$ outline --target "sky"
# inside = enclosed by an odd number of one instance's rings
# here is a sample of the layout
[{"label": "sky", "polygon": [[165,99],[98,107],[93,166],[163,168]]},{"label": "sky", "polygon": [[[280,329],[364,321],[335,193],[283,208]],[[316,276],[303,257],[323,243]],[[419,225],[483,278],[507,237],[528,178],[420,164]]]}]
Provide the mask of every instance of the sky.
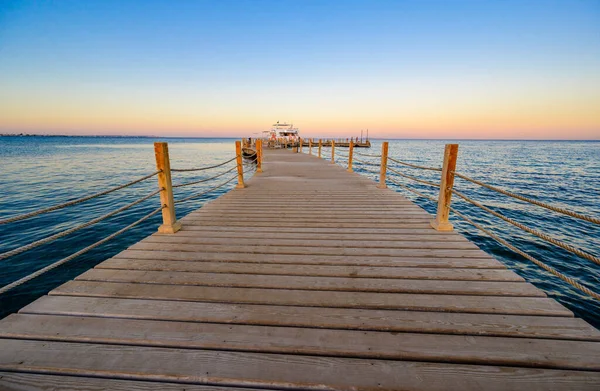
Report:
[{"label": "sky", "polygon": [[335,0],[221,1],[86,0],[36,1],[0,0],[0,133],[192,136],[207,137],[250,136],[268,128],[277,121],[294,122],[303,137],[351,137],[368,128],[372,138],[497,139],[600,139],[600,0],[530,1]]}]

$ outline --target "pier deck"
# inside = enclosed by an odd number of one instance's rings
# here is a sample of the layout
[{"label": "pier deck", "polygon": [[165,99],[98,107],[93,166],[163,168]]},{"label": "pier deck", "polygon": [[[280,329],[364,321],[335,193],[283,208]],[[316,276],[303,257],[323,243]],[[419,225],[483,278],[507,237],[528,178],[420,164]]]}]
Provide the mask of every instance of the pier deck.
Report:
[{"label": "pier deck", "polygon": [[264,172],[247,181],[247,188],[234,190],[183,218],[183,230],[172,235],[154,234],[0,321],[0,389],[29,390],[63,389],[168,390],[296,389],[377,390],[600,390],[600,333],[457,233],[441,233],[429,227],[432,216],[393,190],[377,188],[374,182],[314,156],[281,151],[265,151]]}]

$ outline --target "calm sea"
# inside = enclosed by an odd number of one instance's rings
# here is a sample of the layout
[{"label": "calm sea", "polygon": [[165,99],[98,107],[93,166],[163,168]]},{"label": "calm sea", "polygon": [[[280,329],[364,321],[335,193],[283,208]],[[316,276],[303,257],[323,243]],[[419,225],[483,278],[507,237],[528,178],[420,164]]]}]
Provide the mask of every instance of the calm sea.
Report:
[{"label": "calm sea", "polygon": [[[155,171],[153,143],[157,139],[114,137],[0,137],[0,157],[3,187],[0,193],[0,219],[70,200],[124,183]],[[600,142],[528,141],[459,141],[458,172],[532,198],[592,216],[600,216]],[[0,253],[101,216],[157,189],[157,179],[153,178],[129,188],[71,207],[26,220],[0,226]],[[521,222],[598,256],[600,252],[600,227],[521,202],[457,179],[456,188],[498,211]],[[160,205],[156,196],[114,217],[56,241],[0,262],[0,285],[5,285],[97,241],[145,215]],[[0,297],[0,318],[15,311],[57,286],[110,257],[155,231],[162,218],[157,214],[128,233]],[[498,244],[453,215],[454,226],[483,249],[595,326],[600,328],[600,304]],[[455,197],[453,205],[510,242],[562,272],[577,279],[594,290],[600,291],[600,267],[517,229]],[[168,138],[172,168],[198,167],[218,163],[234,156],[234,142],[230,139],[172,139]],[[390,156],[408,162],[437,167],[441,166],[445,140],[395,140],[390,142]],[[181,217],[232,188],[233,182],[214,192],[178,206],[177,213]],[[202,191],[222,181],[216,181],[179,189],[175,197],[182,197]],[[397,166],[405,173],[438,182],[440,174]],[[435,213],[435,204],[396,188],[431,213]],[[174,183],[204,178],[206,173],[176,173]],[[418,183],[398,178],[402,182],[435,197],[436,191]],[[371,149],[357,152],[379,154],[381,143],[375,140]],[[376,175],[363,171],[358,163],[354,169],[375,179]],[[373,161],[378,159],[363,156],[358,159]]]}]

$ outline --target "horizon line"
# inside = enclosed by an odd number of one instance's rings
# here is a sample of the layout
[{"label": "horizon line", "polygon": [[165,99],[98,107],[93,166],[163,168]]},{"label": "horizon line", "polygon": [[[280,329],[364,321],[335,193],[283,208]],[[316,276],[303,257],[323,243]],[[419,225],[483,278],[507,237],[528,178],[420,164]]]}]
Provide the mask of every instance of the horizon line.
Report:
[{"label": "horizon line", "polygon": [[[233,136],[224,136],[220,137],[206,136],[168,136],[146,135],[80,135],[58,134],[40,134],[18,133],[0,133],[0,137],[57,137],[90,138],[150,138],[173,139],[243,139],[249,137]],[[600,142],[600,138],[596,139],[535,139],[493,138],[412,138],[408,137],[402,138],[369,138],[369,140],[386,141],[391,140],[438,141],[450,140],[457,141],[577,141]],[[344,139],[344,137],[320,137],[324,139]],[[308,139],[318,139],[315,136]]]}]

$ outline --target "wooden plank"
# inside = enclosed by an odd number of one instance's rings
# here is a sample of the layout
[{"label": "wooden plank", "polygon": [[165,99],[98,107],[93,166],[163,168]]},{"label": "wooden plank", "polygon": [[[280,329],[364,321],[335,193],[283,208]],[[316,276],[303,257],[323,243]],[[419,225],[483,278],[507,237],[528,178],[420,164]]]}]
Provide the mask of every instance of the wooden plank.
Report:
[{"label": "wooden plank", "polygon": [[[269,237],[257,238],[240,238],[238,237],[233,240],[235,246],[260,246],[266,243],[270,246],[313,247],[373,248],[396,249],[418,249],[422,248],[441,249],[480,249],[472,243],[468,242],[440,242],[424,240],[402,241],[369,241],[334,239],[277,239]],[[152,235],[139,242],[149,243],[190,244],[214,245],[232,245],[232,238],[214,238],[198,236],[170,235]],[[417,236],[412,239],[419,239]]]},{"label": "wooden plank", "polygon": [[220,287],[253,288],[264,288],[273,289],[322,291],[359,292],[407,293],[417,293],[455,295],[546,297],[544,293],[529,283],[523,282],[466,281],[440,280],[436,281],[426,280],[402,279],[327,277],[271,275],[249,275],[169,271],[171,272],[109,269],[92,269],[75,278],[82,281],[97,281],[173,285],[182,286],[186,285]]},{"label": "wooden plank", "polygon": [[328,291],[280,290],[275,293],[272,289],[246,288],[230,288],[176,285],[100,282],[75,280],[67,282],[49,293],[53,295],[130,298],[251,304],[265,304],[316,307],[356,308],[373,309],[397,309],[417,311],[432,311],[505,314],[520,315],[560,316],[573,316],[572,312],[549,298],[448,295],[393,293],[350,292]]},{"label": "wooden plank", "polygon": [[126,250],[114,256],[115,258],[136,259],[149,259],[192,261],[196,262],[207,261],[262,263],[318,265],[374,266],[434,267],[446,268],[451,267],[482,269],[502,269],[507,268],[498,261],[488,256],[483,255],[479,258],[442,258],[406,256],[402,257],[377,257],[355,256],[323,255],[260,254],[234,253],[227,252],[209,253],[179,252],[153,250],[149,251],[141,250]]},{"label": "wooden plank", "polygon": [[409,234],[379,234],[375,233],[371,234],[357,233],[308,233],[286,232],[257,232],[240,229],[237,231],[227,231],[217,230],[213,231],[205,230],[181,230],[175,235],[168,235],[156,233],[151,236],[165,236],[186,237],[209,238],[221,238],[230,239],[234,234],[236,238],[256,239],[259,240],[282,239],[295,239],[299,242],[312,239],[323,240],[346,240],[370,242],[372,241],[379,242],[413,241],[418,240],[436,242],[468,242],[467,239],[457,235],[449,235],[421,234],[417,233]]},{"label": "wooden plank", "polygon": [[284,221],[280,222],[246,221],[219,221],[205,220],[201,221],[185,220],[181,221],[191,225],[237,227],[246,227],[252,229],[256,227],[291,227],[314,228],[362,228],[366,229],[375,228],[427,228],[427,224],[423,220],[412,222],[400,222],[386,223],[374,221],[360,222],[300,222]]},{"label": "wooden plank", "polygon": [[175,243],[176,244],[162,243],[139,242],[130,247],[130,249],[143,250],[176,251],[184,252],[207,253],[215,252],[219,253],[227,251],[232,253],[257,254],[278,254],[301,255],[321,255],[354,256],[364,256],[368,257],[372,256],[389,257],[403,256],[428,257],[446,257],[479,258],[486,254],[478,248],[472,249],[439,249],[419,248],[399,249],[377,248],[346,248],[317,246],[307,247],[259,245],[236,245],[232,243],[228,245],[199,245]]},{"label": "wooden plank", "polygon": [[254,264],[230,262],[185,262],[154,260],[132,259],[110,258],[95,267],[103,269],[144,270],[194,272],[275,275],[336,277],[371,278],[392,278],[438,280],[481,281],[524,281],[524,279],[510,270],[494,269],[425,268],[405,267],[372,267],[308,265]]},{"label": "wooden plank", "polygon": [[[437,235],[447,237],[452,237],[465,238],[454,232],[447,232],[435,231],[428,227],[420,228],[371,228],[367,229],[357,228],[317,228],[295,227],[282,227],[278,228],[266,227],[255,227],[251,232],[260,233],[271,233],[276,232],[305,234],[303,233],[326,234],[349,234],[394,235],[398,234],[407,235],[420,235],[424,234],[431,235]],[[204,232],[208,231],[213,232],[248,232],[247,228],[235,227],[230,227],[220,226],[208,227],[200,225],[190,225],[188,226],[183,226],[181,231],[196,232],[200,231]]]},{"label": "wooden plank", "polygon": [[82,391],[98,391],[102,390],[123,391],[241,391],[248,391],[259,390],[255,388],[244,388],[217,386],[201,385],[195,385],[187,383],[179,383],[148,381],[118,380],[96,377],[69,376],[11,372],[0,372],[0,390],[7,391],[71,391],[75,390]]},{"label": "wooden plank", "polygon": [[335,211],[330,210],[312,214],[308,211],[300,210],[283,210],[272,214],[268,214],[257,213],[257,210],[252,211],[247,208],[237,209],[228,208],[220,210],[211,210],[206,208],[202,208],[187,215],[190,220],[208,218],[233,217],[244,218],[275,218],[280,220],[291,219],[313,219],[318,218],[322,220],[329,219],[346,219],[369,218],[375,218],[383,220],[394,220],[406,218],[432,218],[429,214],[423,211],[418,210],[388,211],[370,211],[362,210],[358,211],[350,208],[346,208]]},{"label": "wooden plank", "polygon": [[0,339],[0,370],[7,371],[86,376],[109,376],[116,379],[149,380],[235,386],[316,389],[345,390],[396,390],[400,388],[419,390],[460,390],[471,389],[504,390],[510,389],[545,390],[565,389],[596,390],[600,384],[600,372],[529,368],[504,367],[384,360],[366,360],[346,358],[217,351],[83,343],[71,343]]},{"label": "wooden plank", "polygon": [[[414,212],[427,213],[424,209],[414,204],[389,205],[375,202],[376,203],[359,206],[361,211],[376,213],[414,211]],[[310,203],[303,202],[302,206],[303,208],[301,212],[296,211],[296,213],[301,213],[308,214],[314,212],[318,213],[323,212],[355,211],[356,205],[349,205],[310,202]],[[199,210],[190,213],[216,212],[221,211],[225,212],[236,211],[245,212],[249,213],[249,208],[246,202],[241,201],[237,203],[206,203]],[[262,202],[252,205],[252,199],[247,199],[248,202],[259,211],[264,208],[264,211],[275,210],[279,209],[283,212],[294,213],[293,203],[277,203],[276,199],[269,202]]]},{"label": "wooden plank", "polygon": [[62,316],[14,314],[0,321],[0,338],[27,339],[50,341],[83,342],[195,349],[201,349],[329,356],[475,364],[600,371],[600,342],[564,341],[538,339],[403,333],[303,328],[193,323],[87,317],[68,317]]},{"label": "wooden plank", "polygon": [[[384,224],[417,224],[430,221],[431,217],[421,215],[417,216],[408,216],[397,218],[379,218],[375,219],[368,216],[342,216],[323,218],[323,219],[318,216],[310,216],[293,218],[293,223],[302,223],[306,224],[313,223],[325,223],[334,224],[338,223],[345,224],[351,223],[364,224],[369,223],[377,225]],[[260,215],[254,216],[239,216],[223,214],[208,216],[198,215],[194,216],[190,215],[186,216],[181,220],[190,223],[195,223],[207,221],[224,223],[233,222],[270,223],[287,223],[291,220],[277,216],[264,216]]]},{"label": "wooden plank", "polygon": [[131,319],[150,319],[174,321],[301,327],[380,331],[493,336],[600,341],[600,332],[582,320],[578,318],[458,313],[424,312],[393,310],[378,310],[261,305],[193,302],[180,302],[156,300],[58,296],[45,296],[21,309],[21,313],[124,318]]}]

